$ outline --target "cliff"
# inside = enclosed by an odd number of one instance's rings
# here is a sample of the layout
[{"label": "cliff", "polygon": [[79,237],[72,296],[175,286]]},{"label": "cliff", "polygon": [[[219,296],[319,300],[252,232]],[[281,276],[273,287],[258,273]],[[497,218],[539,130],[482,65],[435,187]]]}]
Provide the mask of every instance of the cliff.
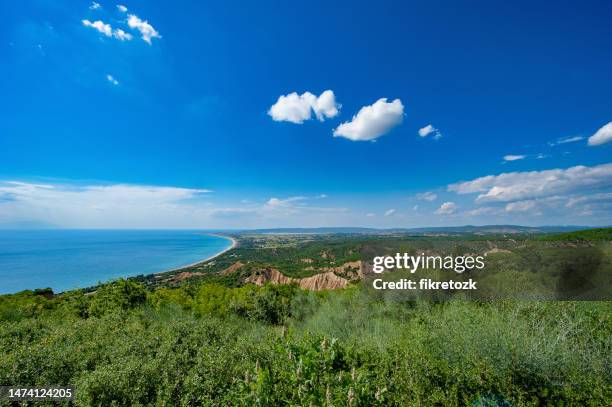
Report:
[{"label": "cliff", "polygon": [[266,283],[279,284],[297,284],[301,288],[306,290],[317,291],[343,288],[348,285],[348,280],[338,276],[331,272],[320,273],[310,277],[299,279],[290,278],[281,273],[279,270],[271,268],[265,268],[267,269],[257,271],[250,275],[245,281],[248,283],[252,283],[261,286]]}]

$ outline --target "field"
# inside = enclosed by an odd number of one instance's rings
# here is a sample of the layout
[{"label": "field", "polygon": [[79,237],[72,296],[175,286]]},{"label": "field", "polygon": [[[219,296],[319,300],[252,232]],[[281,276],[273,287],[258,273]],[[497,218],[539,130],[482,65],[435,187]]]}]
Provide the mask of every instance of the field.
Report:
[{"label": "field", "polygon": [[[44,289],[0,297],[0,385],[73,385],[77,388],[75,404],[85,406],[186,405],[244,405],[367,406],[371,405],[464,406],[610,405],[612,400],[611,367],[612,301],[559,301],[559,298],[607,299],[611,269],[610,231],[605,232],[580,232],[561,236],[446,234],[434,236],[383,235],[236,235],[240,246],[210,262],[186,270],[113,282],[86,290],[56,294]],[[472,300],[453,295],[443,301],[426,297],[404,298],[372,294],[355,262],[366,262],[370,253],[394,252],[489,253],[490,289],[503,286],[492,301]],[[348,282],[342,290],[301,290],[295,282],[328,272]],[[293,279],[294,284],[249,284],[247,280],[263,270],[276,270]],[[521,292],[537,283],[539,287],[529,292],[534,300],[512,298],[517,292],[507,287],[520,286]]]}]

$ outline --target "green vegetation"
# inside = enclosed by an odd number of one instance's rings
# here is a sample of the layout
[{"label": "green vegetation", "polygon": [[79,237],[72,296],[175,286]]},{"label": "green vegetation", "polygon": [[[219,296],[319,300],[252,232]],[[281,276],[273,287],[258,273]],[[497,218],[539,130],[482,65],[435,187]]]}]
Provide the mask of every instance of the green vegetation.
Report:
[{"label": "green vegetation", "polygon": [[316,405],[538,405],[605,405],[610,402],[611,309],[610,302],[522,302],[502,301],[487,303],[453,301],[448,303],[373,301],[357,286],[336,292],[306,292],[291,286],[246,286],[235,288],[204,284],[145,293],[140,283],[120,281],[99,288],[92,296],[77,291],[50,299],[33,291],[0,297],[0,381],[1,385],[72,384],[78,389],[76,405]]},{"label": "green vegetation", "polygon": [[612,227],[608,228],[596,228],[592,229],[573,232],[548,235],[541,236],[540,239],[547,241],[608,241],[612,240]]},{"label": "green vegetation", "polygon": [[[309,292],[292,285],[266,285],[259,287],[244,283],[245,277],[260,267],[274,267],[297,278],[378,253],[481,253],[492,250],[486,264],[492,270],[506,270],[512,273],[491,273],[489,287],[508,287],[523,292],[554,281],[553,299],[559,290],[567,292],[578,286],[609,285],[611,246],[609,242],[534,242],[534,238],[460,239],[445,237],[373,236],[240,236],[240,246],[207,264],[190,267],[191,279],[176,279],[183,271],[114,282],[90,289],[54,295],[48,288],[0,297],[0,385],[72,385],[77,388],[75,406],[202,405],[241,405],[368,406],[372,405],[465,406],[611,405],[612,398],[612,301],[436,301],[416,297],[411,302],[378,292],[374,294],[357,281],[344,290]],[[230,273],[218,273],[237,263],[244,264]]]}]

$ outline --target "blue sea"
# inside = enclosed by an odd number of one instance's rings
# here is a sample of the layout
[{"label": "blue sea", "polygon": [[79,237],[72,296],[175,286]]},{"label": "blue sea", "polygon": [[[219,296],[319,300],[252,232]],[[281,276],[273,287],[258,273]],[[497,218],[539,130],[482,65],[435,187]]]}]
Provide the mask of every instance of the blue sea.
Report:
[{"label": "blue sea", "polygon": [[212,256],[230,247],[231,240],[223,237],[208,235],[204,232],[193,231],[125,230],[0,230],[0,294],[12,293],[27,289],[51,287],[56,292],[86,287],[118,278],[160,272],[191,264]]}]

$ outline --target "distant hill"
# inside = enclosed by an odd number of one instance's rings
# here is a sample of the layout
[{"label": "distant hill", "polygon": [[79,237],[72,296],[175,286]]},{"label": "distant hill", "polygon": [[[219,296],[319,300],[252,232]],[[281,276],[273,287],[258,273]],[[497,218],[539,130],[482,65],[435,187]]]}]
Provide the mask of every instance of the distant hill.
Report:
[{"label": "distant hill", "polygon": [[248,232],[266,234],[315,234],[338,233],[346,233],[350,234],[361,233],[373,233],[383,231],[381,230],[372,228],[354,227],[321,227],[319,228],[276,228],[264,229],[244,230],[244,232]]},{"label": "distant hill", "polygon": [[541,233],[567,232],[588,229],[586,226],[542,226],[534,227],[515,225],[485,225],[481,226],[465,225],[467,226],[447,227],[432,227],[408,229],[409,232],[434,233],[461,233],[484,234],[523,234],[528,233],[532,234]]},{"label": "distant hill", "polygon": [[403,228],[380,229],[374,228],[350,227],[332,227],[310,228],[278,228],[247,230],[241,232],[268,234],[333,234],[337,233],[356,234],[383,234],[400,233],[423,234],[457,233],[458,234],[534,234],[564,232],[571,232],[590,228],[583,226],[546,226],[532,227],[516,225],[485,225],[481,226],[465,225],[467,226],[445,227]]},{"label": "distant hill", "polygon": [[599,228],[563,233],[554,234],[542,236],[541,235],[540,240],[553,241],[612,241],[612,227],[607,228]]}]

